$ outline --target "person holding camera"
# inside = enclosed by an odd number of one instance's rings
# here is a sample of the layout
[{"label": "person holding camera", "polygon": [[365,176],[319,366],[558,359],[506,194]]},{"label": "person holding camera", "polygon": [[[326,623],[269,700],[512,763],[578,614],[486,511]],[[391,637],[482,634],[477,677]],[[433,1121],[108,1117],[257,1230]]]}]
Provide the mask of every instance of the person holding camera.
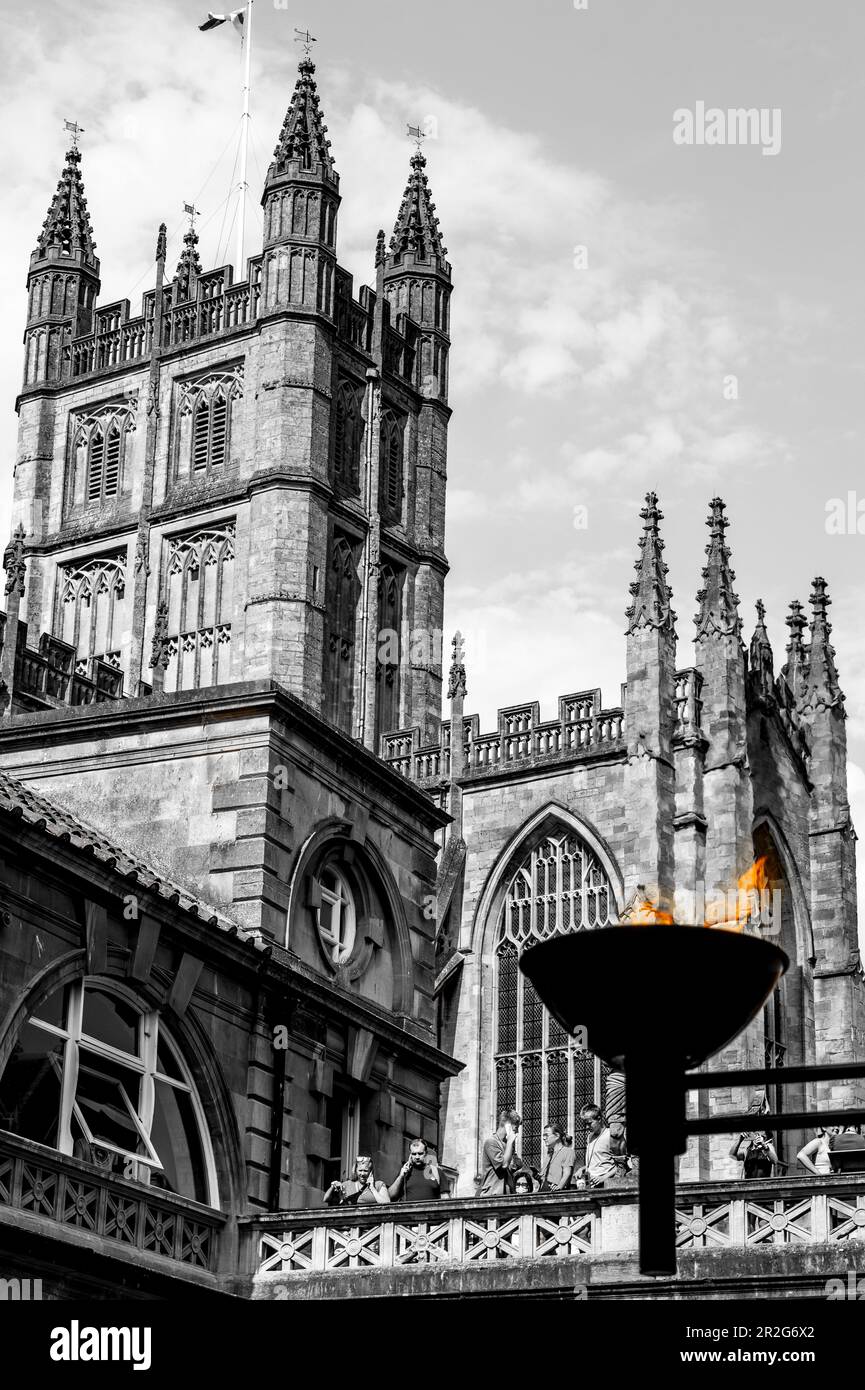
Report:
[{"label": "person holding camera", "polygon": [[515,1192],[515,1174],[522,1166],[520,1157],[516,1152],[516,1140],[521,1124],[521,1116],[514,1110],[501,1110],[498,1128],[485,1142],[483,1148],[483,1166],[479,1196],[496,1196]]},{"label": "person holding camera", "polygon": [[[762,1130],[751,1132],[742,1132],[730,1148],[730,1157],[743,1163],[743,1178],[748,1179],[770,1177],[778,1161],[777,1155],[769,1132]],[[749,1108],[749,1113],[757,1116],[766,1113],[766,1099],[754,1103]]]},{"label": "person holding camera", "polygon": [[323,1204],[328,1205],[362,1205],[378,1203],[383,1204],[390,1202],[390,1197],[386,1183],[374,1179],[372,1159],[368,1156],[358,1155],[353,1168],[351,1179],[346,1181],[334,1180],[323,1195]]},{"label": "person holding camera", "polygon": [[439,1199],[441,1195],[441,1183],[439,1170],[433,1153],[428,1156],[427,1144],[422,1139],[414,1139],[410,1146],[408,1159],[403,1165],[394,1181],[388,1189],[391,1201],[426,1201]]}]

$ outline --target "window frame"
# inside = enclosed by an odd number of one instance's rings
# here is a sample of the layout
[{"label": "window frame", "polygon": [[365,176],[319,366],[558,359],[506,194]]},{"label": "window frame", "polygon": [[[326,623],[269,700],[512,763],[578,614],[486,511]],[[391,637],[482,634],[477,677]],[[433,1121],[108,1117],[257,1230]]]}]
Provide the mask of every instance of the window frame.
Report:
[{"label": "window frame", "polygon": [[[336,969],[347,964],[357,944],[358,910],[355,893],[346,875],[333,861],[325,861],[320,867],[316,875],[322,899],[330,904],[332,910],[345,904],[349,909],[350,928],[345,939],[349,941],[347,948],[339,934],[327,931],[322,924],[321,906],[316,911],[316,927],[320,947],[332,968]],[[325,886],[323,879],[327,873],[336,879],[345,896],[341,896]],[[340,910],[340,924],[344,915]]]},{"label": "window frame", "polygon": [[[96,976],[82,976],[69,983],[65,1006],[65,1027],[39,1018],[39,1005],[26,1017],[27,1024],[64,1041],[62,1065],[52,1058],[52,1064],[60,1073],[60,1102],[56,1150],[70,1157],[74,1154],[73,1118],[89,1144],[115,1153],[134,1164],[134,1179],[148,1183],[151,1170],[161,1172],[165,1169],[150,1139],[155,1111],[156,1083],[166,1084],[189,1095],[197,1128],[207,1196],[204,1204],[219,1210],[219,1184],[210,1132],[197,1087],[169,1030],[161,1026],[160,1010],[142,1007],[141,1002],[115,982]],[[138,1155],[93,1134],[76,1100],[83,1053],[86,1059],[105,1058],[140,1076],[137,1108],[121,1083],[117,1081],[147,1152]],[[128,1053],[84,1031],[83,1020],[86,987],[118,998],[137,1013],[137,1054]],[[158,1069],[158,1054],[160,1043],[167,1049],[180,1075],[173,1077]],[[175,1193],[182,1200],[196,1200]]]}]

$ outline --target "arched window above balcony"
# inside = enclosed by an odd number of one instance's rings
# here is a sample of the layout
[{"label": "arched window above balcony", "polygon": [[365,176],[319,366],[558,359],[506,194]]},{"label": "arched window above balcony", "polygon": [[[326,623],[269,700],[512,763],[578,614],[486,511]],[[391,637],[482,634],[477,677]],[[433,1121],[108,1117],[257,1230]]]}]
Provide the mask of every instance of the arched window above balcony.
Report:
[{"label": "arched window above balcony", "polygon": [[48,1146],[107,1171],[215,1207],[219,1205],[214,1158],[199,1096],[179,1049],[157,1010],[143,1008],[132,993],[110,981],[87,977],[58,990],[39,1005],[21,1029],[0,1082],[0,1126],[20,1136]]}]

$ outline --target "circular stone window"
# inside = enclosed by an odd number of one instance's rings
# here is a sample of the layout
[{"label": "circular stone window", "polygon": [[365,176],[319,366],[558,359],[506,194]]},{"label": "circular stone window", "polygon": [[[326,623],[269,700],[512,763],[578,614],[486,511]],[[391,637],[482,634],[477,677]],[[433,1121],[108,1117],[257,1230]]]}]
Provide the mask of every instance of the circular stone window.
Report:
[{"label": "circular stone window", "polygon": [[319,876],[321,892],[321,905],[318,911],[318,930],[321,943],[326,955],[333,965],[337,966],[346,962],[354,946],[356,934],[356,912],[353,894],[345,878],[335,867],[328,865],[323,868]]}]

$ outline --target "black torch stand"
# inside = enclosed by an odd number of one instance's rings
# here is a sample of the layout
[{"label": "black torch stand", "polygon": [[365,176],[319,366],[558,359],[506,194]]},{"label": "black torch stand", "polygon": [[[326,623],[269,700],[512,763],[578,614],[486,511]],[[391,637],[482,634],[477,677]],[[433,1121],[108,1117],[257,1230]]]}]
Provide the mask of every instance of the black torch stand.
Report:
[{"label": "black torch stand", "polygon": [[587,1050],[625,1072],[627,1145],[639,1158],[640,1272],[660,1276],[675,1275],[675,1157],[685,1151],[690,1128],[685,1119],[686,1071],[701,1064],[739,1034],[759,1012],[789,964],[787,956],[771,942],[755,936],[700,926],[662,925],[625,925],[553,938],[522,953],[520,966],[551,1013],[569,1033],[585,1028]]}]

